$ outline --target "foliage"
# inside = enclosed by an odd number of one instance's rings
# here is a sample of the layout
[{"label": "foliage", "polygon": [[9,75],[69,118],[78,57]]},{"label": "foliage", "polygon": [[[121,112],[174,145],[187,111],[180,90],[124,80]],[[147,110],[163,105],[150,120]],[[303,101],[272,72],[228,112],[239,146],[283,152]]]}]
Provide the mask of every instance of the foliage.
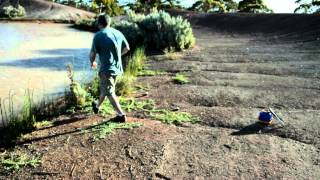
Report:
[{"label": "foliage", "polygon": [[72,65],[69,64],[67,67],[68,76],[70,80],[70,94],[68,102],[69,102],[69,105],[79,108],[84,106],[88,97],[88,94],[86,90],[82,87],[80,83],[76,82],[74,79],[74,74]]},{"label": "foliage", "polygon": [[227,12],[226,7],[223,1],[221,0],[199,0],[195,2],[191,8],[188,9],[195,11],[210,12]]},{"label": "foliage", "polygon": [[39,121],[41,122],[37,122],[33,125],[38,129],[43,127],[52,126],[53,125],[53,121]]},{"label": "foliage", "polygon": [[154,101],[149,99],[147,100],[137,101],[133,98],[122,98],[121,97],[120,102],[124,110],[128,112],[137,111],[153,111],[155,109],[155,105]]},{"label": "foliage", "polygon": [[295,3],[299,4],[299,8],[298,6],[294,11],[294,13],[300,13],[298,12],[305,13],[320,13],[320,0],[296,0]]},{"label": "foliage", "polygon": [[9,156],[1,158],[0,161],[2,166],[6,169],[11,171],[14,170],[19,170],[24,167],[29,166],[33,167],[37,167],[41,162],[39,158],[30,157],[26,154],[20,153],[11,153]]},{"label": "foliage", "polygon": [[164,75],[168,73],[162,71],[150,70],[144,69],[140,71],[139,71],[137,75],[138,76],[149,76]]},{"label": "foliage", "polygon": [[143,39],[143,37],[144,35],[142,31],[136,23],[125,21],[121,21],[118,23],[116,23],[112,26],[116,29],[122,32],[125,36],[127,40],[131,47],[131,49],[135,49],[136,47],[144,45],[143,44],[144,37]]},{"label": "foliage", "polygon": [[101,10],[103,10],[97,13],[100,13],[104,12],[106,13],[110,16],[116,16],[120,15],[124,13],[123,7],[119,6],[118,1],[116,0],[93,0],[93,4],[95,4],[92,6],[99,6],[101,3],[103,6]]},{"label": "foliage", "polygon": [[134,84],[136,81],[136,77],[140,71],[144,69],[146,56],[145,53],[145,49],[142,47],[140,47],[135,50],[128,63],[124,73],[118,80],[116,86],[116,94],[121,96],[125,96],[133,92],[134,88]]},{"label": "foliage", "polygon": [[239,11],[239,12],[243,12],[258,13],[272,13],[273,11],[266,6],[263,1],[264,0],[243,0],[239,2],[239,7],[238,5]]},{"label": "foliage", "polygon": [[175,77],[172,78],[175,83],[180,84],[185,84],[189,83],[189,81],[187,77],[186,77],[182,74],[176,74]]},{"label": "foliage", "polygon": [[131,3],[127,4],[128,7],[135,12],[145,13],[149,13],[153,11],[153,10],[170,9],[180,9],[182,8],[178,1],[176,0],[138,0],[134,2],[136,3]]},{"label": "foliage", "polygon": [[166,59],[171,60],[176,60],[182,56],[182,55],[172,50],[172,48],[166,48],[164,51]]},{"label": "foliage", "polygon": [[26,14],[25,8],[23,6],[19,5],[16,7],[15,7],[11,5],[5,7],[4,6],[0,12],[0,18],[1,16],[4,17],[11,18],[24,17]]},{"label": "foliage", "polygon": [[195,44],[195,39],[190,23],[186,20],[181,17],[182,16],[174,17],[170,16],[169,14],[163,11],[158,12],[154,12],[146,16],[138,25],[143,29],[145,35],[145,41],[144,41],[148,48],[155,49],[164,49],[169,47],[173,47],[179,50],[184,49],[191,47]]},{"label": "foliage", "polygon": [[[128,21],[123,21],[116,23],[110,25],[123,33],[127,39],[132,49],[144,45],[147,49],[162,50],[168,48],[173,48],[177,50],[187,49],[194,46],[195,42],[195,38],[192,29],[191,24],[185,19],[180,16],[174,17],[163,11],[155,11],[147,15],[137,14],[132,11],[128,11],[127,15],[128,17]],[[80,29],[96,31],[97,29],[94,25],[94,20],[81,20],[76,22],[75,27]]]},{"label": "foliage", "polygon": [[130,129],[142,126],[144,124],[140,123],[132,122],[133,123],[126,122],[128,123],[120,123],[108,122],[103,124],[102,124],[94,128],[93,131],[97,131],[97,135],[96,138],[99,139],[103,139],[108,135],[112,133],[115,129]]},{"label": "foliage", "polygon": [[170,124],[174,124],[186,122],[190,122],[194,123],[199,121],[200,120],[196,117],[195,117],[188,113],[184,112],[174,112],[165,110],[161,110],[155,113],[151,113],[151,117],[155,119],[155,120],[159,120],[165,123]]},{"label": "foliage", "polygon": [[137,75],[139,71],[143,70],[145,67],[145,62],[146,58],[145,51],[144,47],[140,47],[135,50],[131,58],[127,67],[127,71],[131,72],[129,73],[135,76]]}]

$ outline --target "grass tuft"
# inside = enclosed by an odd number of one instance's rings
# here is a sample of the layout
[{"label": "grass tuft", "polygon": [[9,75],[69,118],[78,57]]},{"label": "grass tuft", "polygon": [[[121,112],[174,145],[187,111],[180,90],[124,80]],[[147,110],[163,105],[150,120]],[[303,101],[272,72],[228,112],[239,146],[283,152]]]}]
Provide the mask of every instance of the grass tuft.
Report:
[{"label": "grass tuft", "polygon": [[11,171],[15,171],[19,170],[24,167],[29,166],[33,167],[37,167],[41,162],[39,158],[30,157],[26,154],[21,153],[11,153],[9,156],[1,158],[1,160],[0,161],[2,166],[7,170]]},{"label": "grass tuft", "polygon": [[148,70],[144,69],[140,71],[139,71],[137,75],[138,76],[153,76],[162,75],[166,75],[167,73],[162,71]]},{"label": "grass tuft", "polygon": [[182,57],[182,54],[179,53],[175,51],[171,48],[167,48],[162,52],[164,52],[166,59],[171,60],[177,60]]},{"label": "grass tuft", "polygon": [[188,78],[183,75],[184,74],[178,74],[178,72],[175,76],[175,77],[172,78],[173,81],[178,84],[188,84],[189,82]]},{"label": "grass tuft", "polygon": [[185,122],[190,122],[195,123],[199,121],[199,118],[195,117],[190,114],[186,112],[174,112],[166,110],[160,110],[160,111],[153,113],[151,113],[151,117],[164,123],[171,124],[177,124]]},{"label": "grass tuft", "polygon": [[107,123],[100,125],[97,127],[93,129],[93,131],[97,131],[96,138],[97,139],[104,139],[107,135],[111,134],[114,130],[119,129],[130,129],[142,126],[144,124],[142,123],[138,123],[134,122],[130,123],[129,122],[125,123],[121,123],[107,122]]},{"label": "grass tuft", "polygon": [[33,125],[38,129],[44,127],[52,126],[53,124],[53,122],[51,121],[39,121],[41,122],[37,122]]}]

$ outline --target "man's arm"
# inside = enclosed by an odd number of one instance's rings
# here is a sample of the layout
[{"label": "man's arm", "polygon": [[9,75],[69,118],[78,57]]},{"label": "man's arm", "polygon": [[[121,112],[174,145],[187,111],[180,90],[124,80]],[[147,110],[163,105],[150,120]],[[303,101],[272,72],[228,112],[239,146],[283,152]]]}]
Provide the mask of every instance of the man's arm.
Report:
[{"label": "man's arm", "polygon": [[93,39],[93,40],[90,53],[89,57],[91,65],[91,68],[95,69],[97,66],[96,61],[95,63],[97,51],[96,49],[95,42],[96,35]]},{"label": "man's arm", "polygon": [[129,43],[127,41],[124,35],[122,33],[123,39],[122,48],[121,55],[125,55],[126,53],[130,51]]}]

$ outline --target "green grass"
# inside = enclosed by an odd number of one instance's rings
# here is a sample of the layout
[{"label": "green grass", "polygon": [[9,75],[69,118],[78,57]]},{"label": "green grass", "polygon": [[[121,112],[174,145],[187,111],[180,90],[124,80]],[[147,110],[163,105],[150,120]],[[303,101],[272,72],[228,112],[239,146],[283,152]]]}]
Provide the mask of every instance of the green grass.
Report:
[{"label": "green grass", "polygon": [[182,57],[182,54],[179,53],[173,50],[175,49],[171,48],[166,48],[164,51],[164,52],[166,59],[171,60],[176,60]]},{"label": "green grass", "polygon": [[139,71],[137,75],[138,76],[153,76],[162,75],[166,75],[167,73],[162,71],[148,70],[144,69],[140,71]]},{"label": "green grass", "polygon": [[131,57],[124,73],[118,80],[118,81],[116,85],[116,94],[120,96],[126,96],[134,92],[135,88],[134,89],[134,85],[136,81],[136,77],[140,71],[142,71],[145,67],[145,59],[146,61],[145,49],[142,47],[136,49]]},{"label": "green grass", "polygon": [[158,120],[164,123],[171,124],[177,124],[186,122],[190,122],[195,123],[199,121],[199,118],[195,117],[190,114],[186,112],[174,112],[166,110],[160,110],[151,113],[151,118]]},{"label": "green grass", "polygon": [[120,101],[120,103],[123,109],[128,112],[137,111],[153,111],[155,109],[155,105],[154,101],[149,99],[147,100],[137,101],[133,98],[130,99],[126,98],[121,98]]},{"label": "green grass", "polygon": [[178,74],[178,72],[175,76],[175,77],[172,78],[173,81],[178,84],[188,84],[189,82],[188,78],[183,75],[184,74]]},{"label": "green grass", "polygon": [[125,123],[120,123],[108,122],[101,125],[100,125],[93,129],[94,132],[96,132],[96,139],[103,139],[108,135],[115,131],[117,129],[130,129],[142,126],[144,124],[142,123],[138,123],[134,122],[130,123],[129,122]]},{"label": "green grass", "polygon": [[53,124],[53,122],[51,121],[39,121],[41,122],[37,122],[33,125],[38,129],[43,127],[52,126]]},{"label": "green grass", "polygon": [[5,157],[1,157],[1,159],[0,161],[2,166],[6,169],[12,171],[16,171],[21,169],[22,168],[27,166],[36,167],[41,163],[40,159],[38,158],[31,157],[26,154],[20,153],[11,153],[9,156]]}]

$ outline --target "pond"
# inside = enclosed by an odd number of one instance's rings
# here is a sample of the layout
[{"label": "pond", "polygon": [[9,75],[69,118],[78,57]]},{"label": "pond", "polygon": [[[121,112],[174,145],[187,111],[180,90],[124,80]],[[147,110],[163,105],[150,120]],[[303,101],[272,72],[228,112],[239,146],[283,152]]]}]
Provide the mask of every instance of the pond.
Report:
[{"label": "pond", "polygon": [[6,103],[9,93],[13,95],[14,102],[17,106],[21,103],[26,90],[32,91],[35,97],[39,99],[45,96],[63,93],[69,82],[67,76],[66,65],[71,63],[74,67],[76,78],[84,80],[89,77],[88,74],[93,74],[90,68],[88,58],[93,36],[92,33],[80,31],[70,28],[70,25],[64,24],[42,23],[0,23],[0,97],[3,103]]}]

